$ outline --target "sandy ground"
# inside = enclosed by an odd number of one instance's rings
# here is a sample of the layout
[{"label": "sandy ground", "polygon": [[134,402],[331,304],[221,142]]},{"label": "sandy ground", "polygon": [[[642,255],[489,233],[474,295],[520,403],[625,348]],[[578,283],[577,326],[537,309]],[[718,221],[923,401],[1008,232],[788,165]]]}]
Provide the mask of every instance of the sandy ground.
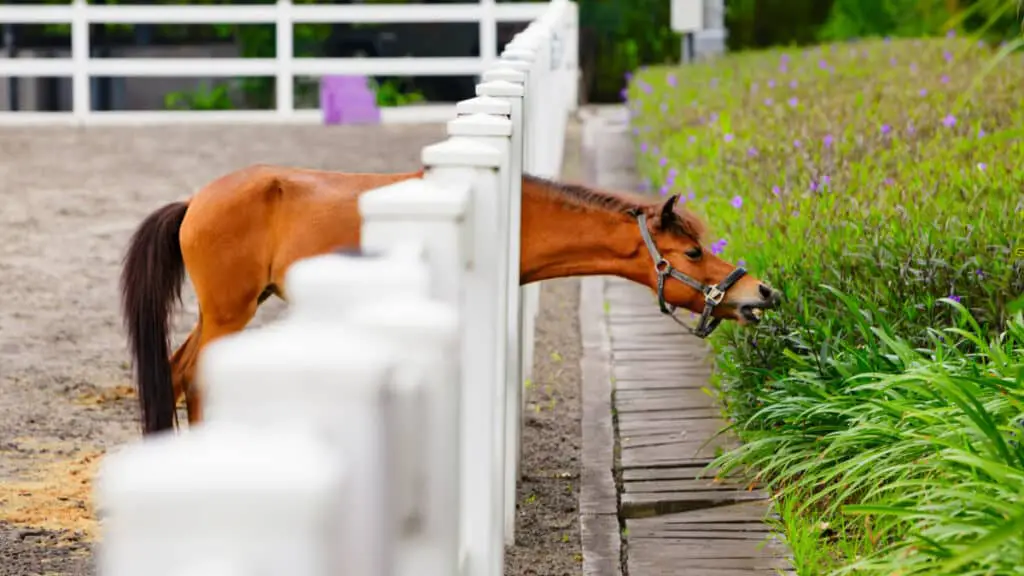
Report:
[{"label": "sandy ground", "polygon": [[[117,276],[127,237],[146,214],[168,201],[185,197],[220,174],[257,162],[354,171],[403,171],[417,168],[421,147],[444,137],[441,125],[374,127],[273,127],[109,129],[0,129],[0,541],[0,575],[92,575],[91,550],[99,535],[90,499],[92,474],[108,448],[137,438],[136,407],[118,309]],[[575,487],[579,474],[578,330],[575,319],[577,284],[569,280],[552,283],[543,290],[535,382],[529,391],[523,466],[527,478],[520,489],[519,545],[508,552],[507,575],[580,573]],[[185,288],[185,305],[176,318],[176,344],[195,320],[195,307],[190,285]],[[262,307],[253,326],[274,318],[284,305],[271,300]]]}]

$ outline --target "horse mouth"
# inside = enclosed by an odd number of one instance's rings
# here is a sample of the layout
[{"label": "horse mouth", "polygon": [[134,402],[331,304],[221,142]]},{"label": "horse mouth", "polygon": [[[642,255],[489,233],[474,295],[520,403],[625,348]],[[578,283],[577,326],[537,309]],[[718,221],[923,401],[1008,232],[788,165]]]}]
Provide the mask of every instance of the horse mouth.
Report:
[{"label": "horse mouth", "polygon": [[764,312],[763,308],[757,306],[747,305],[739,307],[739,315],[743,323],[746,324],[756,325],[762,320]]}]

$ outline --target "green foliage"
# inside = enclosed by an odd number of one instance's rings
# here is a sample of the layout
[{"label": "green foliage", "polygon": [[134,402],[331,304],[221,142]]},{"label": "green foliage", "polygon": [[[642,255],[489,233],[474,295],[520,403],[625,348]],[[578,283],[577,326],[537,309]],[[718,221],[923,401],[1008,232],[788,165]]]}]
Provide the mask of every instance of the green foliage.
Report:
[{"label": "green foliage", "polygon": [[164,100],[164,105],[166,109],[187,110],[225,110],[235,108],[229,96],[229,86],[225,84],[211,87],[204,83],[201,87],[194,91],[179,91],[166,94]]},{"label": "green foliage", "polygon": [[723,465],[756,468],[765,484],[793,509],[782,522],[801,542],[803,574],[1022,574],[1024,458],[1020,443],[1024,413],[1024,322],[1018,310],[1024,291],[1024,172],[1020,164],[1024,110],[1019,106],[1024,64],[1020,54],[1004,57],[981,79],[977,74],[991,63],[992,51],[973,40],[950,38],[843,43],[799,51],[776,50],[731,56],[716,64],[647,69],[629,86],[642,171],[655,191],[680,194],[709,221],[722,257],[745,265],[784,292],[784,306],[755,329],[724,328],[713,338],[718,368],[715,381],[746,445],[722,458]]},{"label": "green foliage", "polygon": [[408,105],[423,102],[425,99],[422,93],[418,91],[403,92],[398,83],[394,81],[386,81],[382,83],[378,83],[370,79],[370,88],[375,92],[377,105],[383,107],[391,107]]}]

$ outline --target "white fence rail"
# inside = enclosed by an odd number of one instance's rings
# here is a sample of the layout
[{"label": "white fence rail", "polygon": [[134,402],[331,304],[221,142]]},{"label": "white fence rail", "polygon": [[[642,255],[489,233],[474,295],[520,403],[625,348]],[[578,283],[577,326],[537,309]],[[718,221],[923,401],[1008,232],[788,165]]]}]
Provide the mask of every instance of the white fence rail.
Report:
[{"label": "white fence rail", "polygon": [[567,118],[575,103],[578,6],[567,0],[553,0],[544,14],[513,40],[476,86],[478,96],[458,103],[459,117],[448,123],[448,139],[423,149],[424,177],[368,192],[360,198],[363,256],[325,255],[297,262],[288,273],[289,314],[279,323],[224,338],[210,345],[200,358],[199,377],[206,394],[206,422],[183,434],[151,438],[106,457],[96,487],[97,508],[105,512],[98,564],[100,576],[162,576],[250,574],[301,576],[501,576],[505,544],[513,542],[515,491],[518,473],[523,381],[530,372],[537,287],[519,288],[519,235],[522,172],[554,178],[560,169]]},{"label": "white fence rail", "polygon": [[[93,124],[144,124],[178,122],[320,122],[319,110],[295,110],[294,82],[295,76],[356,75],[478,76],[495,65],[498,22],[526,22],[538,18],[548,6],[547,2],[500,4],[493,0],[480,0],[476,3],[436,5],[424,4],[360,5],[293,5],[291,0],[279,0],[273,5],[134,5],[90,5],[84,0],[73,0],[67,5],[0,5],[0,24],[71,24],[71,58],[0,59],[0,76],[39,77],[68,76],[72,78],[72,112],[0,112],[0,125],[52,123]],[[478,22],[480,54],[474,57],[332,58],[294,58],[293,28],[295,24],[324,23],[457,23]],[[276,58],[91,58],[89,25],[101,23],[162,24],[275,24],[276,36]],[[93,111],[89,82],[95,76],[143,77],[220,76],[275,76],[275,110],[205,111]],[[407,110],[388,110],[386,117],[401,122],[424,117],[424,107],[417,106]],[[450,106],[432,106],[429,118],[444,118],[451,113]]]}]

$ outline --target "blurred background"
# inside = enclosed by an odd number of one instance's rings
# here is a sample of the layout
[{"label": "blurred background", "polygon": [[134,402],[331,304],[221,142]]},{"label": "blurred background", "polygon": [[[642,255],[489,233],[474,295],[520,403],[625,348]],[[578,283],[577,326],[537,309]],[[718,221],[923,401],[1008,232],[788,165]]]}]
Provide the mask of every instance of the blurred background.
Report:
[{"label": "blurred background", "polygon": [[[899,37],[940,35],[951,26],[964,32],[979,33],[993,44],[1020,32],[1014,0],[724,0],[728,50],[737,50],[800,45],[877,36]],[[682,39],[669,28],[671,0],[579,0],[581,19],[580,60],[583,104],[619,101],[625,74],[642,66],[678,62]],[[434,24],[320,24],[295,26],[296,57],[472,56],[480,53],[479,36],[476,23],[438,23]],[[273,57],[275,45],[273,25],[139,25],[109,24],[92,26],[93,57]],[[93,104],[97,110],[210,109],[264,109],[273,107],[273,78],[93,78]],[[379,106],[398,106],[423,102],[456,102],[472,90],[476,80],[472,76],[373,77]],[[11,110],[70,110],[70,78],[11,78],[0,84],[0,108]],[[66,57],[70,51],[70,25],[8,25],[3,25],[2,57]],[[271,4],[273,0],[226,1],[198,0],[155,1],[127,0],[92,0],[92,4]],[[317,107],[317,78],[297,78],[296,103],[299,108]],[[295,4],[402,4],[404,0],[295,0]],[[498,25],[497,44],[501,46],[526,24],[507,22]],[[66,0],[8,0],[6,4],[66,4]],[[463,0],[428,0],[424,3],[449,4]]]}]

